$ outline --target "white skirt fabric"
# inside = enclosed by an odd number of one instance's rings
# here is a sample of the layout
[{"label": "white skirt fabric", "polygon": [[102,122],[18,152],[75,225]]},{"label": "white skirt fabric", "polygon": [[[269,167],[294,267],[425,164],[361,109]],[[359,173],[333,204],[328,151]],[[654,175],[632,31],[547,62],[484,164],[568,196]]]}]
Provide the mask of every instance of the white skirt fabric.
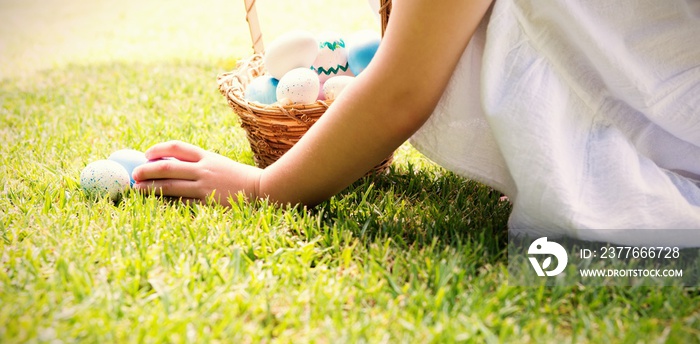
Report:
[{"label": "white skirt fabric", "polygon": [[611,0],[496,0],[490,13],[480,26],[461,59],[448,88],[431,118],[411,139],[412,145],[433,161],[461,175],[489,185],[507,194],[514,205],[508,226],[512,232],[555,237],[561,236],[634,245],[656,245],[700,246],[700,0],[665,0],[661,1]]}]

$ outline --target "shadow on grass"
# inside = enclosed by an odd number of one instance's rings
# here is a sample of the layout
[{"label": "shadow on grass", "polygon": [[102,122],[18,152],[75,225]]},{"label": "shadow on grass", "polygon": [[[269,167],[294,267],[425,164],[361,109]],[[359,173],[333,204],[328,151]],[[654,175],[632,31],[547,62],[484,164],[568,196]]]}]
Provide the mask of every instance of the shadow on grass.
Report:
[{"label": "shadow on grass", "polygon": [[482,251],[488,259],[484,263],[505,260],[507,238],[507,222],[511,209],[510,202],[501,199],[501,193],[485,185],[466,179],[437,167],[416,171],[410,163],[406,167],[394,165],[387,174],[370,177],[360,180],[330,200],[318,206],[315,211],[320,214],[327,225],[350,228],[355,236],[368,243],[387,240],[391,240],[405,248],[418,248],[430,246],[459,248],[472,247]]}]

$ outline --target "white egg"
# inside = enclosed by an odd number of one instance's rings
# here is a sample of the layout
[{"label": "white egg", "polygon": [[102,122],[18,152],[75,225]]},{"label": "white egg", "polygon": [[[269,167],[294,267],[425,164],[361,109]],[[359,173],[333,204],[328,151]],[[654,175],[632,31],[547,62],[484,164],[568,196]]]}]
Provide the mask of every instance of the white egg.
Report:
[{"label": "white egg", "polygon": [[301,30],[294,30],[280,36],[270,43],[266,50],[263,60],[265,66],[268,72],[276,79],[281,79],[285,74],[293,69],[303,67],[310,68],[316,58],[319,49],[317,40],[311,33]]},{"label": "white egg", "polygon": [[349,68],[347,51],[345,42],[341,36],[337,33],[328,31],[321,34],[317,37],[319,46],[318,54],[313,64],[312,69],[318,73],[321,83],[335,76],[342,75],[353,75]]},{"label": "white egg", "polygon": [[377,23],[378,24],[382,24],[381,23],[380,6],[381,8],[380,0],[368,0],[368,3]]},{"label": "white egg", "polygon": [[326,100],[332,100],[338,97],[342,92],[355,78],[351,76],[337,76],[327,80],[324,84],[323,89],[323,93]]},{"label": "white egg", "polygon": [[99,160],[89,164],[81,171],[80,178],[80,184],[83,189],[90,196],[99,198],[107,196],[114,201],[118,200],[122,193],[130,187],[130,177],[128,172],[122,165],[115,161],[109,160]]},{"label": "white egg", "polygon": [[319,93],[320,85],[318,76],[315,72],[308,68],[298,68],[292,70],[283,76],[280,80],[277,89],[277,98],[279,102],[285,105],[292,104],[309,104],[315,102]]}]

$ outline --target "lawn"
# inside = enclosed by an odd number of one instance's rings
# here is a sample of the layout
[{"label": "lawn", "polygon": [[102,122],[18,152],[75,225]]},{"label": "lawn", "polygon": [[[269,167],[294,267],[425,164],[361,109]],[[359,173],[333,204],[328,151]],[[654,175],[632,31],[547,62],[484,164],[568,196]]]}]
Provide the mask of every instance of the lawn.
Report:
[{"label": "lawn", "polygon": [[[520,287],[507,285],[506,227],[510,206],[494,190],[439,168],[406,144],[397,151],[395,162],[389,174],[360,181],[316,208],[280,209],[265,203],[238,203],[229,209],[216,206],[188,206],[158,197],[127,193],[119,204],[87,198],[78,185],[79,173],[86,164],[125,147],[144,150],[156,142],[177,138],[252,164],[252,155],[237,119],[216,89],[216,75],[234,68],[236,60],[249,55],[250,47],[240,1],[61,1],[0,1],[0,200],[0,343],[31,342],[215,342],[238,343],[277,342],[626,342],[700,343],[700,292],[697,288],[655,287]],[[376,25],[360,0],[334,2],[348,13],[328,16],[327,1],[259,1],[263,30],[273,36],[290,27],[350,31]]]}]

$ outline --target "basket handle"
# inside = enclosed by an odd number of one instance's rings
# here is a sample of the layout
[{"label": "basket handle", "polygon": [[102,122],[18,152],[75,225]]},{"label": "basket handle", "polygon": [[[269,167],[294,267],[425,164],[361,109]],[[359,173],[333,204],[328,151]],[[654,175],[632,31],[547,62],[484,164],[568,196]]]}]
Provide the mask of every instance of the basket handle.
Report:
[{"label": "basket handle", "polygon": [[[262,54],[264,51],[264,44],[256,7],[256,0],[243,0],[246,8],[246,20],[248,23],[252,44],[253,42],[253,50],[255,54]],[[381,18],[381,28],[382,36],[384,35],[388,22],[389,17],[391,10],[392,0],[380,0],[380,7],[379,11]]]},{"label": "basket handle", "polygon": [[249,29],[251,36],[251,40],[253,43],[253,50],[255,54],[262,54],[264,51],[264,45],[256,8],[256,0],[243,0],[246,8],[246,19],[248,23]]},{"label": "basket handle", "polygon": [[380,6],[379,11],[381,18],[381,31],[383,37],[387,27],[390,14],[392,7],[392,0],[380,0]]}]

